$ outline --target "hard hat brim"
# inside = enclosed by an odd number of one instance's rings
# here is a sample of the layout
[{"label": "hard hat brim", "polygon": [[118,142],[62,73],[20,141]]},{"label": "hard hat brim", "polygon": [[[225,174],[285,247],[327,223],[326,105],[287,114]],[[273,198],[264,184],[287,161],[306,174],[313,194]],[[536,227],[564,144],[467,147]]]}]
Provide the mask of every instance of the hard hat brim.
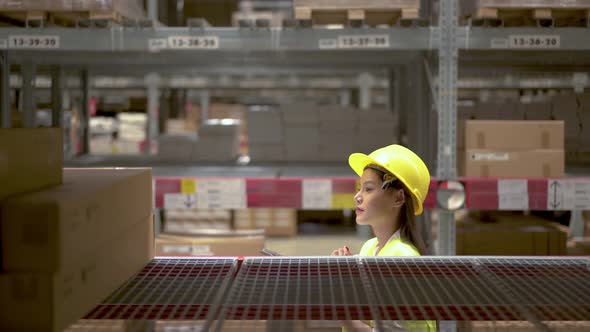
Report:
[{"label": "hard hat brim", "polygon": [[[349,156],[348,161],[349,165],[358,176],[362,177],[365,168],[369,165],[377,165],[387,170],[387,168],[376,160],[365,154],[361,153],[354,153]],[[423,211],[423,205],[421,201],[416,197],[414,193],[410,192],[413,197],[413,199],[415,206],[415,215],[420,215]],[[401,178],[400,180],[407,188],[407,184]]]}]

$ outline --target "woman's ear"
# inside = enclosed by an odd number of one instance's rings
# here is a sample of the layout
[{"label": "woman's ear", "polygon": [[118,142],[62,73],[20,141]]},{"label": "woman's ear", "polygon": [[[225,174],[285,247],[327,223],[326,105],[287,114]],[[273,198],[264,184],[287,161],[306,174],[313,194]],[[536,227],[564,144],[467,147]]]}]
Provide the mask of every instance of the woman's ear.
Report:
[{"label": "woman's ear", "polygon": [[396,190],[394,196],[394,207],[398,208],[404,205],[405,201],[405,193],[403,189],[398,189],[400,190]]}]

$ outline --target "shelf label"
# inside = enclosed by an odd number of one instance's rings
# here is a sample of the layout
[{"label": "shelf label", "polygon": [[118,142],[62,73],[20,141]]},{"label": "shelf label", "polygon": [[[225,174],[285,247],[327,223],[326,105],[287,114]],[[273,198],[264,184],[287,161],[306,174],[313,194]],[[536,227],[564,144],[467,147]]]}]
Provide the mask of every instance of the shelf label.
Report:
[{"label": "shelf label", "polygon": [[320,39],[319,42],[319,49],[334,49],[338,48],[338,40],[336,39]]},{"label": "shelf label", "polygon": [[11,35],[8,40],[9,48],[16,49],[55,49],[60,48],[60,37],[53,35]]},{"label": "shelf label", "polygon": [[149,51],[154,52],[156,52],[162,49],[164,49],[168,48],[168,40],[164,38],[153,38],[148,40],[148,47]]},{"label": "shelf label", "polygon": [[219,38],[216,36],[168,36],[168,47],[174,49],[219,49]]},{"label": "shelf label", "polygon": [[164,209],[193,209],[197,208],[197,200],[196,195],[192,194],[182,194],[178,193],[172,194],[173,193],[164,194]]},{"label": "shelf label", "polygon": [[353,48],[357,49],[368,48],[386,48],[390,47],[389,35],[343,35],[338,37],[338,48]]},{"label": "shelf label", "polygon": [[302,204],[303,209],[332,209],[332,181],[329,179],[304,179],[302,183]]},{"label": "shelf label", "polygon": [[547,210],[585,210],[590,209],[590,180],[548,180],[547,205]]},{"label": "shelf label", "polygon": [[0,49],[7,49],[8,47],[8,43],[6,39],[0,39]]},{"label": "shelf label", "polygon": [[511,48],[536,49],[536,48],[543,49],[556,49],[560,48],[560,35],[510,35],[508,41],[508,47]]},{"label": "shelf label", "polygon": [[528,184],[528,180],[498,180],[499,209],[500,210],[527,210],[529,207]]},{"label": "shelf label", "polygon": [[204,209],[245,209],[247,206],[247,200],[245,180],[243,179],[220,179],[218,180],[200,180],[196,182],[197,202],[197,208]]}]

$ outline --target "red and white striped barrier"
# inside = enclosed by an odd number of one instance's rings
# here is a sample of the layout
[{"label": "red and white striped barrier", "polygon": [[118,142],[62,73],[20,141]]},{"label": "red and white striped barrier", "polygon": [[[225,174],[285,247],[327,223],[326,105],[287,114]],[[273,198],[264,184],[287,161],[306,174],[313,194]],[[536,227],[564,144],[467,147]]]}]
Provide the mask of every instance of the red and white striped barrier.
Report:
[{"label": "red and white striped barrier", "polygon": [[[155,203],[157,208],[206,208],[211,209],[278,208],[290,208],[314,210],[354,208],[353,197],[356,191],[358,178],[347,177],[339,178],[224,178],[154,177]],[[590,210],[590,178],[569,178],[549,179],[543,178],[515,179],[482,178],[459,178],[465,188],[465,208],[476,210]],[[439,181],[433,177],[424,205],[425,209],[436,209],[436,189]]]}]

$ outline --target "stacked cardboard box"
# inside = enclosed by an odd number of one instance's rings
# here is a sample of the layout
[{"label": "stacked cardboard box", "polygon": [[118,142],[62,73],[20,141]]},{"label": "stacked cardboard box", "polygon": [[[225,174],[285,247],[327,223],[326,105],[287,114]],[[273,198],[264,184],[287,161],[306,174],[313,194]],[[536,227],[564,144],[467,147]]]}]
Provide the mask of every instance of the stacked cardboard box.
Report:
[{"label": "stacked cardboard box", "polygon": [[281,208],[260,208],[258,209],[252,209],[236,210],[234,214],[234,227],[237,229],[264,229],[267,236],[295,236],[297,233],[297,212],[295,209]]},{"label": "stacked cardboard box", "polygon": [[238,122],[229,119],[227,124],[223,121],[210,120],[210,123],[206,124],[199,129],[199,139],[196,144],[192,153],[193,160],[200,161],[229,161],[234,159],[240,154],[240,127]]},{"label": "stacked cardboard box", "polygon": [[583,163],[590,163],[590,94],[585,94],[579,97],[580,113],[579,111],[580,123],[580,128],[581,132],[580,139],[580,143],[578,147],[578,152],[577,156],[579,161]]},{"label": "stacked cardboard box", "polygon": [[472,218],[468,218],[461,222],[457,222],[457,236],[456,251],[458,255],[566,255],[567,228],[556,223],[530,216],[503,214],[495,214],[493,219],[483,222]]},{"label": "stacked cardboard box", "polygon": [[259,256],[260,252],[264,247],[264,232],[261,230],[232,230],[228,231],[220,230],[204,230],[198,233],[183,236],[179,235],[161,234],[156,239],[156,256],[209,256],[213,255],[218,256]]},{"label": "stacked cardboard box", "polygon": [[285,159],[288,161],[317,161],[319,154],[319,113],[316,105],[305,103],[299,103],[301,104],[284,105],[281,113],[284,131]]},{"label": "stacked cardboard box", "polygon": [[576,95],[560,95],[552,97],[552,118],[558,120],[564,121],[564,129],[565,133],[564,138],[564,148],[568,151],[576,151],[579,149],[582,132],[578,107],[578,101]]},{"label": "stacked cardboard box", "polygon": [[333,106],[325,106],[319,108],[319,122],[320,134],[319,138],[320,146],[320,159],[328,161],[335,161],[346,162],[349,155],[355,152],[359,152],[359,137],[358,133],[359,127],[359,111],[353,108],[349,108]]},{"label": "stacked cardboard box", "polygon": [[373,151],[378,148],[397,143],[396,133],[398,132],[397,122],[393,113],[387,110],[381,109],[370,109],[368,110],[359,110],[358,144],[357,146],[360,151],[368,153]]},{"label": "stacked cardboard box", "polygon": [[197,143],[198,139],[196,132],[192,133],[180,134],[169,134],[161,135],[158,139],[158,158],[165,160],[182,161],[188,161],[192,160],[192,152]]},{"label": "stacked cardboard box", "polygon": [[564,173],[564,140],[563,121],[501,121],[467,120],[465,124],[464,139],[457,140],[464,146],[464,155],[459,162],[464,164],[458,168],[464,171],[464,176],[483,177],[561,177]]},{"label": "stacked cardboard box", "polygon": [[52,128],[29,129],[19,128],[17,129],[0,129],[0,201],[8,196],[37,190],[47,187],[60,184],[62,180],[62,165],[63,161],[62,142],[62,133],[60,129]]},{"label": "stacked cardboard box", "polygon": [[231,229],[231,210],[213,209],[165,209],[165,232],[174,233],[191,233],[198,232],[204,229],[208,229],[227,230]]},{"label": "stacked cardboard box", "polygon": [[123,154],[135,155],[142,153],[142,146],[146,139],[147,117],[146,113],[119,113],[117,116],[117,120],[119,125],[118,130],[118,135],[116,144],[118,153]]},{"label": "stacked cardboard box", "polygon": [[285,159],[284,140],[284,133],[281,114],[279,111],[267,110],[250,110],[248,113],[248,124],[249,128],[248,141],[249,147],[248,151],[251,158],[256,161],[281,161]]},{"label": "stacked cardboard box", "polygon": [[[147,169],[65,169],[63,173],[63,184],[35,192],[12,196],[0,202],[0,213],[2,268],[0,275],[0,330],[28,330],[61,331],[81,317],[136,272],[153,257],[153,235],[151,170]],[[49,174],[48,179],[56,178],[56,174],[61,174],[61,168],[54,174]],[[20,172],[18,178],[26,178]],[[61,144],[58,153],[61,157]]]}]

